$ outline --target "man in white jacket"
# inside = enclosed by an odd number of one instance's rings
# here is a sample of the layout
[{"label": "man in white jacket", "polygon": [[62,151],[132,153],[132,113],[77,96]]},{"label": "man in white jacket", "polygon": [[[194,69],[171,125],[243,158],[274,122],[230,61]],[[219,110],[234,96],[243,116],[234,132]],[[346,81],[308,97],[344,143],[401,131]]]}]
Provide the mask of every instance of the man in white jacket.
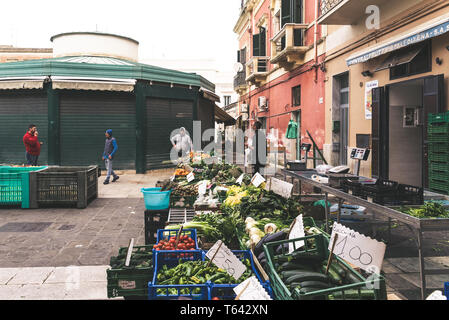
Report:
[{"label": "man in white jacket", "polygon": [[180,157],[184,157],[193,151],[193,146],[192,141],[188,133],[184,127],[181,127],[178,134],[175,135],[170,139],[173,146],[178,153],[179,158]]}]

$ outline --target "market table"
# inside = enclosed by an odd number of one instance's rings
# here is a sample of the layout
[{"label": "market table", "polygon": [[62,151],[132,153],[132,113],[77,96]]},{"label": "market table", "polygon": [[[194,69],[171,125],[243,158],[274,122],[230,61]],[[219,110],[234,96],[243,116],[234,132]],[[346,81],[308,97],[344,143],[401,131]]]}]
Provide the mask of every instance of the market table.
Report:
[{"label": "market table", "polygon": [[[298,178],[299,184],[299,194],[301,198],[302,182],[321,189],[325,196],[326,233],[329,231],[328,221],[330,213],[328,202],[329,193],[333,195],[339,199],[339,208],[341,208],[342,203],[346,201],[352,204],[362,206],[375,214],[383,215],[388,218],[389,222],[394,219],[402,223],[408,227],[416,237],[418,252],[421,287],[421,296],[423,300],[426,298],[426,276],[431,275],[440,275],[445,274],[449,275],[449,269],[427,270],[426,271],[423,252],[423,232],[442,231],[449,231],[449,219],[420,219],[398,211],[392,208],[373,203],[358,197],[349,194],[340,190],[318,182],[312,179],[313,175],[317,174],[316,170],[298,171],[290,171],[282,169],[285,182],[289,175],[293,180]],[[337,214],[337,222],[340,222],[341,210]]]}]

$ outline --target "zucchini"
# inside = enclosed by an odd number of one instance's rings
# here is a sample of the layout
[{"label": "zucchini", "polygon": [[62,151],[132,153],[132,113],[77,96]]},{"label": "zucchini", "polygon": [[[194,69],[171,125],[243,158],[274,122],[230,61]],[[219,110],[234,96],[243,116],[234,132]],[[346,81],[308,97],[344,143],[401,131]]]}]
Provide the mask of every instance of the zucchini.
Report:
[{"label": "zucchini", "polygon": [[[332,282],[339,285],[343,284],[342,278],[340,276],[334,269],[330,268],[329,267],[328,274]],[[326,267],[323,266],[323,274],[326,270]]]},{"label": "zucchini", "polygon": [[343,280],[346,276],[346,272],[338,263],[334,262],[332,264],[331,262],[330,268],[333,269]]},{"label": "zucchini", "polygon": [[327,289],[331,288],[331,286],[328,282],[316,281],[303,281],[305,282],[300,282],[299,284],[301,288],[306,288],[310,287],[323,289]]},{"label": "zucchini", "polygon": [[312,293],[314,292],[323,290],[322,288],[312,287],[307,287],[299,289],[299,292],[302,294]]},{"label": "zucchini", "polygon": [[328,277],[323,274],[314,272],[302,272],[304,273],[299,273],[290,277],[285,280],[285,283],[288,284],[295,282],[310,281],[329,281]]},{"label": "zucchini", "polygon": [[[375,299],[375,295],[373,291],[374,290],[369,290],[363,289],[365,290],[360,290],[360,295],[358,290],[350,289],[352,290],[344,290],[344,299],[368,300],[373,300]],[[343,299],[343,291],[337,291],[329,295],[329,299],[334,300],[339,300]]]},{"label": "zucchini", "polygon": [[306,270],[302,270],[296,269],[297,270],[293,270],[285,271],[281,272],[280,275],[282,279],[287,279],[295,275],[302,274],[305,272],[310,272]]},{"label": "zucchini", "polygon": [[322,263],[323,259],[321,256],[314,254],[310,254],[302,252],[299,252],[295,254],[294,252],[292,255],[292,261],[296,263],[300,263],[313,264]]},{"label": "zucchini", "polygon": [[349,270],[346,274],[346,275],[345,279],[348,284],[350,284],[364,282],[364,281],[360,279],[350,271]]},{"label": "zucchini", "polygon": [[280,268],[281,271],[300,270],[306,270],[311,271],[313,270],[315,266],[310,265],[302,264],[291,262],[287,262],[283,264],[282,264]]}]

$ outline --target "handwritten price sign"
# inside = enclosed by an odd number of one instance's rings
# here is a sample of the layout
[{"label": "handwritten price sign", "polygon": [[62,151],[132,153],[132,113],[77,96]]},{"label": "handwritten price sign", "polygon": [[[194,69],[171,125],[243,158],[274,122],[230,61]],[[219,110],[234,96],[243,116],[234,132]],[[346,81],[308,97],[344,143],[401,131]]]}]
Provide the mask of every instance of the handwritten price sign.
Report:
[{"label": "handwritten price sign", "polygon": [[385,244],[365,236],[346,227],[340,224],[334,223],[333,230],[329,244],[329,250],[332,250],[332,244],[334,243],[335,235],[338,234],[333,253],[348,262],[361,268],[366,271],[380,273],[381,270],[386,248]]},{"label": "handwritten price sign", "polygon": [[195,178],[195,176],[193,172],[192,172],[188,174],[187,177],[187,181],[190,182],[194,180]]},{"label": "handwritten price sign", "polygon": [[271,178],[270,181],[270,190],[279,195],[285,198],[290,198],[292,194],[293,184],[285,182],[281,180],[275,178]]},{"label": "handwritten price sign", "polygon": [[243,275],[247,268],[232,252],[220,239],[214,245],[207,253],[206,255],[210,260],[211,258],[213,263],[218,267],[226,271],[237,280]]},{"label": "handwritten price sign", "polygon": [[[294,224],[289,234],[289,240],[303,238],[305,237],[305,234],[303,220],[303,215],[301,214],[295,219]],[[305,244],[303,240],[299,241],[294,242],[296,243],[290,242],[289,245],[289,253],[291,253],[300,248],[304,246]]]},{"label": "handwritten price sign", "polygon": [[272,300],[271,298],[255,276],[249,278],[233,289],[236,294],[241,296],[239,300]]}]

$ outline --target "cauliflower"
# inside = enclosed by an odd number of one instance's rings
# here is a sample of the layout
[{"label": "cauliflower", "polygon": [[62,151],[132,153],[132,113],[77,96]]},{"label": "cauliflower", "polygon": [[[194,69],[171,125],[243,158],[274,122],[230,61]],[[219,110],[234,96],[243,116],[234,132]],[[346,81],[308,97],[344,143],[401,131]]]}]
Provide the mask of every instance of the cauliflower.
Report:
[{"label": "cauliflower", "polygon": [[264,232],[267,233],[271,234],[272,233],[276,232],[277,228],[277,226],[276,225],[272,223],[269,223],[264,226]]}]

